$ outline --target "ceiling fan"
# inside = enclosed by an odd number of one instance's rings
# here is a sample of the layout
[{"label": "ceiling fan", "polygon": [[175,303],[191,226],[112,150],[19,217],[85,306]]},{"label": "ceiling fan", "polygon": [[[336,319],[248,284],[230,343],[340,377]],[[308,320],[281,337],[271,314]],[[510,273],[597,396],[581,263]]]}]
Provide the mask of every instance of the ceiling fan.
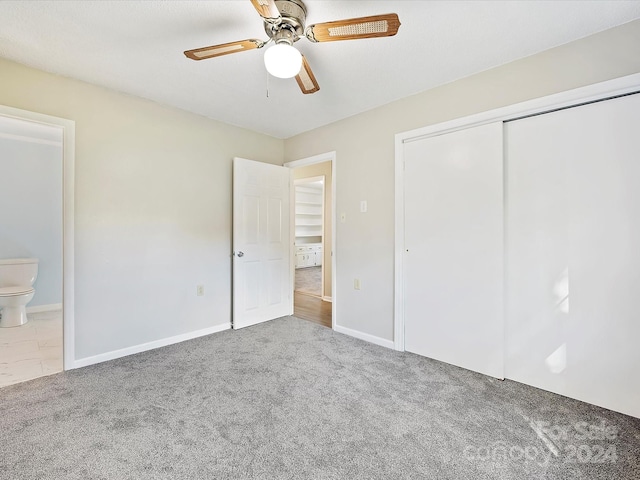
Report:
[{"label": "ceiling fan", "polygon": [[305,26],[306,16],[306,8],[302,0],[251,0],[252,4],[264,22],[264,27],[269,39],[265,41],[250,39],[188,50],[183,53],[192,60],[201,60],[254,49],[260,49],[273,42],[265,52],[264,59],[267,70],[270,74],[280,78],[290,78],[295,76],[297,83],[304,94],[316,93],[320,88],[306,58],[292,45],[304,36],[312,42],[323,42],[392,36],[396,34],[401,24],[396,13],[363,17],[315,24]]}]

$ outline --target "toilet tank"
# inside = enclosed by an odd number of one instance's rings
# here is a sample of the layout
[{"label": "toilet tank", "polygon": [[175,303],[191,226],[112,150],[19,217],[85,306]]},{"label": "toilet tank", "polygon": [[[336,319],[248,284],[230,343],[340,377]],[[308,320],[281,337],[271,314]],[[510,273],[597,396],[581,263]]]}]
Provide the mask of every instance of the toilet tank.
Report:
[{"label": "toilet tank", "polygon": [[38,272],[38,259],[34,258],[16,258],[12,259],[0,259],[0,288],[11,286],[22,286],[33,285],[36,280]]}]

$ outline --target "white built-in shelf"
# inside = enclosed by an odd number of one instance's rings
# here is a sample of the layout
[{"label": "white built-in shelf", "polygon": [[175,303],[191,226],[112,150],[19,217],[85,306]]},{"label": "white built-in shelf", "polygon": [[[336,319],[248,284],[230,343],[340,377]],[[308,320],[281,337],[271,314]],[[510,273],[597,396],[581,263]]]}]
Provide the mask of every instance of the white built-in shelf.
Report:
[{"label": "white built-in shelf", "polygon": [[323,226],[323,185],[319,182],[307,183],[296,184],[295,189],[295,237],[301,239],[301,243],[308,243],[310,238],[314,238],[313,241],[321,244],[322,240]]}]

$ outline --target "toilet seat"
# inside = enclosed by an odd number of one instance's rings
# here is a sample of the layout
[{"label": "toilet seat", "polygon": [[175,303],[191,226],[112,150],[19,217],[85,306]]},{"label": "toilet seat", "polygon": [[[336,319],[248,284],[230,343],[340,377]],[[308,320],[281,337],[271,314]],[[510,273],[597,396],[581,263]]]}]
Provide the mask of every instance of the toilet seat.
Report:
[{"label": "toilet seat", "polygon": [[8,297],[33,293],[35,289],[29,286],[11,286],[7,287],[0,287],[0,297]]}]

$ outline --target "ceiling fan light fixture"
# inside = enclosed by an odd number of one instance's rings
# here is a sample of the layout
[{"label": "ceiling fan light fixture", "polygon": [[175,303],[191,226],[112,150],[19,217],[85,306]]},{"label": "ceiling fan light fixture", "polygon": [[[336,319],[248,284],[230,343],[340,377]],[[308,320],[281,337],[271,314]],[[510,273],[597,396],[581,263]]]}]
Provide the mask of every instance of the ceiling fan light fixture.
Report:
[{"label": "ceiling fan light fixture", "polygon": [[302,55],[297,49],[287,42],[280,42],[267,48],[264,55],[265,66],[268,72],[273,76],[280,78],[291,78],[295,76],[300,72],[302,65]]}]

